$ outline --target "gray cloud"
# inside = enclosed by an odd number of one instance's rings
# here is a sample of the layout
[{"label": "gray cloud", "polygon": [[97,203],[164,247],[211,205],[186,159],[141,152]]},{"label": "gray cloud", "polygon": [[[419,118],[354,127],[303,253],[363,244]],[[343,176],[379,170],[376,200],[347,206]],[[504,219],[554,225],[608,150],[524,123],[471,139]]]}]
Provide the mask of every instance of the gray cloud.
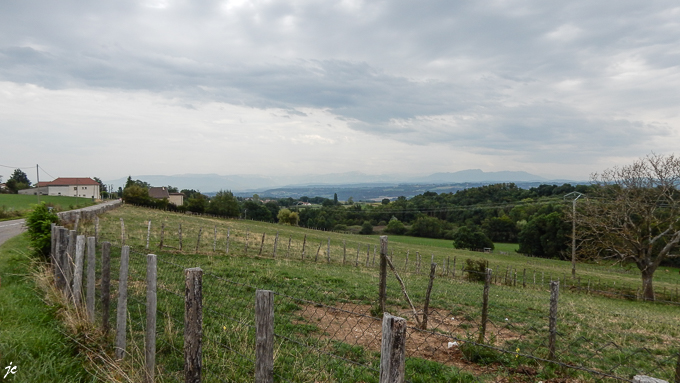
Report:
[{"label": "gray cloud", "polygon": [[295,116],[303,108],[328,109],[354,129],[421,146],[441,142],[483,153],[501,149],[515,152],[528,161],[540,161],[547,156],[568,158],[574,151],[589,158],[643,151],[657,138],[672,138],[679,122],[677,89],[680,84],[680,9],[675,2],[622,0],[603,2],[572,1],[557,4],[533,0],[477,2],[338,1],[330,2],[295,1],[245,2],[223,1],[167,1],[125,1],[100,3],[29,1],[0,3],[0,80],[35,84],[52,89],[87,88],[146,91],[183,99],[187,107],[214,101],[261,108],[280,108]]}]

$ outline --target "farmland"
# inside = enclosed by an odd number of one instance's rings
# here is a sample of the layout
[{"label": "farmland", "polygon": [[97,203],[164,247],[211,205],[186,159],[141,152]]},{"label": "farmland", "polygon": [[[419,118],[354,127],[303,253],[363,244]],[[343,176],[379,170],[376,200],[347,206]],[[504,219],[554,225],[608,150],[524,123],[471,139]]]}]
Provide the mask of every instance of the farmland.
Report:
[{"label": "farmland", "polygon": [[[254,288],[273,290],[276,294],[277,355],[274,372],[284,381],[374,381],[377,361],[375,309],[378,273],[375,257],[376,236],[361,236],[318,231],[251,221],[217,219],[129,207],[124,207],[101,216],[99,231],[101,239],[111,241],[118,250],[122,239],[135,250],[131,256],[133,297],[143,302],[144,253],[153,252],[159,255],[159,335],[159,362],[163,376],[170,381],[178,377],[182,368],[181,322],[183,313],[183,268],[200,266],[204,271],[205,323],[207,380],[249,381],[252,375],[254,335],[249,326],[253,321]],[[677,351],[678,323],[675,305],[635,301],[639,275],[618,266],[590,264],[577,269],[580,280],[571,280],[568,262],[526,257],[513,253],[475,253],[442,246],[441,242],[415,242],[409,237],[389,237],[389,253],[420,316],[422,312],[431,260],[438,265],[432,294],[429,331],[410,329],[407,345],[407,379],[414,381],[495,381],[499,375],[518,382],[562,376],[594,382],[602,376],[565,367],[571,365],[624,377],[640,371],[670,380]],[[478,339],[482,284],[467,281],[462,270],[465,259],[487,260],[495,276],[490,295],[488,333],[482,338],[493,349],[480,348],[469,341]],[[545,363],[550,281],[559,279],[561,284],[558,320],[558,365]],[[415,318],[393,275],[388,278],[387,311],[407,318],[410,326],[416,326]],[[666,300],[677,300],[677,269],[660,270],[655,280],[657,291],[666,291]],[[143,326],[142,309],[131,309],[131,340],[139,341]],[[88,236],[94,233],[93,223],[84,222],[81,228]],[[464,346],[448,348],[447,344],[455,341]],[[623,286],[629,297],[617,295]],[[121,238],[121,218],[126,230]],[[150,249],[145,250],[148,230]]]}]

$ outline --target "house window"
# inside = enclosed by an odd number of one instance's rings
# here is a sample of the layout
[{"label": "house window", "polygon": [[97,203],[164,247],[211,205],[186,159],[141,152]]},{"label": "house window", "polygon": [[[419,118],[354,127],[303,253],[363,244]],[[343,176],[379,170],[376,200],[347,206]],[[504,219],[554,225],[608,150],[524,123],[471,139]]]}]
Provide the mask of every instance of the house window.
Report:
[{"label": "house window", "polygon": [[77,191],[77,187],[78,186],[74,187],[74,191]]},{"label": "house window", "polygon": [[86,190],[88,188],[86,187],[82,187],[83,190]]}]

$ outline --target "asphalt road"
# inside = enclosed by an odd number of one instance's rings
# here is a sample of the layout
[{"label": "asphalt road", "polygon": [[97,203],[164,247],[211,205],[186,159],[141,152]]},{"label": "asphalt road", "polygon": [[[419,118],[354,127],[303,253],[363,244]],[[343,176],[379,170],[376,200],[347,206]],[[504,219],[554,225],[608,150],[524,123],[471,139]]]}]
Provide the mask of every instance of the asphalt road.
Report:
[{"label": "asphalt road", "polygon": [[0,221],[0,245],[9,239],[25,231],[27,229],[24,225],[25,219],[20,219],[18,220],[4,221]]}]

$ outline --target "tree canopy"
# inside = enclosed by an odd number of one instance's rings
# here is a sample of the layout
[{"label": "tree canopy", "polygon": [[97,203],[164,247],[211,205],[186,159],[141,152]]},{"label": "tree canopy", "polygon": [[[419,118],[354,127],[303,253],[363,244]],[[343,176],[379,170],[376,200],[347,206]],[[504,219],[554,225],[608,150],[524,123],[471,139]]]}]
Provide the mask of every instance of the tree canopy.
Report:
[{"label": "tree canopy", "polygon": [[599,174],[592,174],[591,179],[596,187],[586,200],[579,202],[576,214],[577,232],[580,245],[580,255],[584,257],[610,258],[625,262],[633,262],[641,272],[643,295],[646,300],[654,300],[653,275],[663,260],[679,256],[671,253],[680,243],[680,193],[677,188],[680,181],[680,159],[674,155],[660,155],[652,154],[629,165],[608,169]]}]

